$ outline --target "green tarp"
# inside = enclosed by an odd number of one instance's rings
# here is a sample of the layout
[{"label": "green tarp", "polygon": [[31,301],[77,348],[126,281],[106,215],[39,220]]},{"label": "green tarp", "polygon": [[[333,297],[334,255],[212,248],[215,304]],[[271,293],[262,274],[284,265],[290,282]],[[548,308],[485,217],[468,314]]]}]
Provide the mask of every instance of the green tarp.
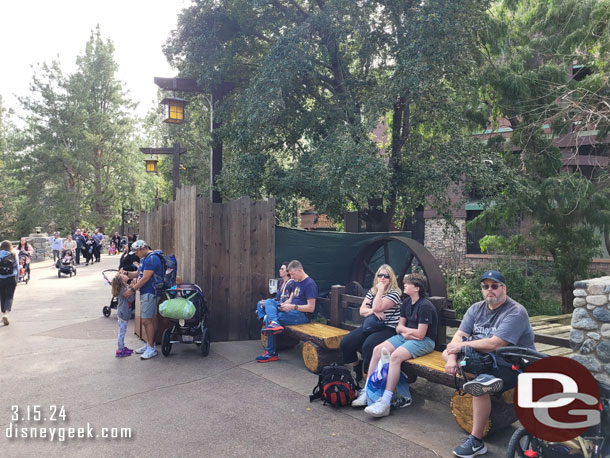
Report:
[{"label": "green tarp", "polygon": [[[282,263],[296,259],[302,263],[305,271],[318,284],[319,296],[325,296],[330,290],[331,285],[339,284],[344,285],[350,281],[350,273],[356,257],[361,249],[380,237],[394,236],[411,237],[411,232],[373,233],[348,233],[324,231],[307,231],[276,226],[275,235],[275,263],[277,272]],[[400,272],[404,265],[404,260],[408,258],[409,251],[404,245],[391,243],[389,247],[391,254],[391,264],[395,271]],[[374,270],[384,262],[383,247],[371,259],[370,266]],[[372,276],[368,275],[363,286],[368,289],[372,284]]]}]

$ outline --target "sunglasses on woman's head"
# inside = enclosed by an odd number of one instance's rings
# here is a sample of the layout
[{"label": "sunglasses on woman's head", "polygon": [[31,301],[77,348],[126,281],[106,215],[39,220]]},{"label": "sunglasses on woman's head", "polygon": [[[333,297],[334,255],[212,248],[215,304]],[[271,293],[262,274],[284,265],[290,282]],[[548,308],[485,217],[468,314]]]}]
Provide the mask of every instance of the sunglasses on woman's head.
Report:
[{"label": "sunglasses on woman's head", "polygon": [[489,285],[487,284],[481,284],[481,288],[484,290],[488,290],[490,288],[493,290],[497,290],[498,288],[502,286],[502,284],[498,283],[494,283]]},{"label": "sunglasses on woman's head", "polygon": [[391,277],[387,274],[383,274],[379,273],[381,274],[377,274],[377,277],[380,278],[384,278],[388,279]]}]

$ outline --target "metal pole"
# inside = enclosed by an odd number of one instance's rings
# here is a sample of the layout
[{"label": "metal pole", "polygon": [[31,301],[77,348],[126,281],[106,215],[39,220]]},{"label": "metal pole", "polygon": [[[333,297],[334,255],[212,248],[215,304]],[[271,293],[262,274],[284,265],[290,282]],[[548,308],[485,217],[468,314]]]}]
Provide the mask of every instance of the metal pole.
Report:
[{"label": "metal pole", "polygon": [[173,199],[176,199],[177,188],[181,187],[180,186],[179,170],[180,160],[180,143],[174,143],[173,148]]},{"label": "metal pole", "polygon": [[213,133],[215,129],[221,127],[215,122],[214,115],[214,99],[213,90],[210,96],[210,134],[211,138],[210,161],[210,178],[211,192],[210,196],[213,203],[222,203],[222,199],[219,191],[216,190],[217,181],[222,169],[222,142],[215,142]]}]

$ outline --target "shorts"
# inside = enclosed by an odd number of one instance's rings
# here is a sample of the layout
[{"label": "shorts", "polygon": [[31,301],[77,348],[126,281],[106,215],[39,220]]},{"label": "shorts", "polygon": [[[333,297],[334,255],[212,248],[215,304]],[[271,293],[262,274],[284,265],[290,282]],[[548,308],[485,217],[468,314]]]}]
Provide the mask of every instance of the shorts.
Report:
[{"label": "shorts", "polygon": [[435,347],[435,341],[428,337],[426,337],[422,340],[405,339],[405,338],[398,334],[387,340],[387,341],[396,348],[402,347],[406,349],[411,354],[412,358],[416,358],[427,354],[433,351]]},{"label": "shorts", "polygon": [[490,371],[489,370],[489,374],[499,378],[503,380],[503,387],[500,393],[514,388],[517,384],[518,377],[519,371],[514,370],[510,367],[499,365]]},{"label": "shorts", "polygon": [[140,294],[141,312],[141,318],[152,319],[155,315],[157,311],[158,301],[159,303],[159,298],[154,294],[147,293],[147,294]]}]

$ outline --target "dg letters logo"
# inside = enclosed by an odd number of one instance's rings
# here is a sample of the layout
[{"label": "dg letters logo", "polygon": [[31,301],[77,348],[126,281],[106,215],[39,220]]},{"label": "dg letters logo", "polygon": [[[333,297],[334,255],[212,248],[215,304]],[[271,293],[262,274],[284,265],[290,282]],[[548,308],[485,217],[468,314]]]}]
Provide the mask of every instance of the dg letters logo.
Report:
[{"label": "dg letters logo", "polygon": [[593,375],[581,364],[569,358],[563,357],[547,357],[533,363],[523,373],[519,374],[514,396],[514,404],[518,419],[528,432],[546,441],[553,442],[567,441],[582,435],[588,428],[599,424],[601,420],[599,388]]}]

